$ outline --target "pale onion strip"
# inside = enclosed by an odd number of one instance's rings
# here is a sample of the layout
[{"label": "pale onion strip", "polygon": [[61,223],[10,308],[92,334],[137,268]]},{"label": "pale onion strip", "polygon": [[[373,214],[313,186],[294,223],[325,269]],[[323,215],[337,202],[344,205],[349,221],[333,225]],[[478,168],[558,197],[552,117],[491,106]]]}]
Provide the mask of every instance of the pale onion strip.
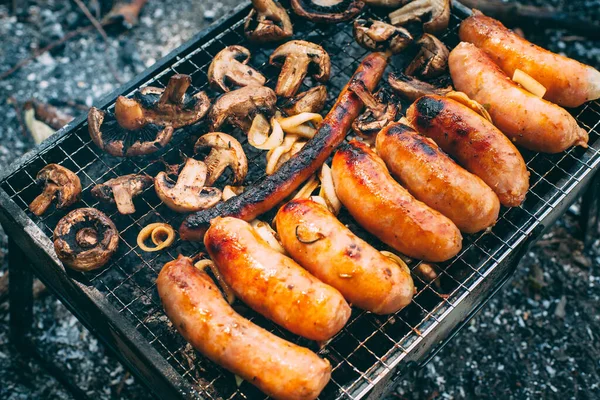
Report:
[{"label": "pale onion strip", "polygon": [[250,222],[250,224],[254,229],[257,234],[272,248],[282,254],[286,254],[285,250],[280,243],[276,237],[276,233],[271,227],[268,223],[256,219]]},{"label": "pale onion strip", "polygon": [[315,135],[317,131],[317,129],[307,124],[302,124],[304,125],[299,125],[289,129],[285,131],[287,134],[294,134],[307,139],[312,139]]},{"label": "pale onion strip", "polygon": [[539,82],[529,75],[523,71],[519,69],[515,69],[512,79],[515,82],[521,85],[525,89],[531,93],[538,97],[543,98],[546,92],[546,88]]},{"label": "pale onion strip", "polygon": [[[265,133],[262,127],[262,122],[260,122],[261,126],[259,129],[253,129],[251,128],[248,134],[248,142],[254,147],[263,150],[270,150],[282,144],[284,139],[284,132],[279,123],[275,118],[272,118],[270,127]],[[252,126],[254,127],[254,123],[259,117],[269,124],[265,117],[260,114],[255,117]]]},{"label": "pale onion strip", "polygon": [[410,270],[405,262],[401,257],[396,254],[389,251],[380,251],[381,254],[387,257],[396,263],[404,270],[410,274]]},{"label": "pale onion strip", "polygon": [[[168,224],[164,223],[152,223],[143,228],[139,233],[137,237],[137,244],[140,249],[147,252],[154,252],[159,251],[169,246],[174,242],[175,238],[175,232],[173,228]],[[158,229],[160,233],[167,233],[167,238],[163,241],[157,244],[158,236],[154,237],[154,231]],[[153,241],[156,246],[152,248],[147,246],[144,241],[151,237]]]},{"label": "pale onion strip", "polygon": [[290,129],[308,122],[312,122],[316,125],[320,124],[323,120],[323,118],[320,114],[316,113],[311,113],[305,112],[290,117],[282,118],[278,120],[280,124],[282,129],[286,132]]},{"label": "pale onion strip", "polygon": [[451,91],[446,94],[446,96],[470,108],[482,116],[489,121],[492,122],[491,116],[485,107],[476,101],[471,99],[463,92],[455,91]]},{"label": "pale onion strip", "polygon": [[266,173],[269,175],[273,174],[277,169],[278,161],[281,156],[291,150],[291,149],[294,144],[298,139],[298,136],[294,135],[287,135],[284,139],[283,143],[279,146],[271,150],[267,154],[267,160]]},{"label": "pale onion strip", "polygon": [[235,295],[233,291],[229,285],[225,281],[222,275],[212,260],[208,259],[204,259],[199,261],[194,264],[194,267],[200,270],[204,270],[205,268],[209,268],[215,277],[221,288],[225,296],[226,301],[231,305],[235,300]]},{"label": "pale onion strip", "polygon": [[322,205],[327,208],[329,208],[329,206],[323,197],[319,196],[310,196],[310,199],[315,202]]},{"label": "pale onion strip", "polygon": [[270,130],[269,120],[262,114],[257,114],[252,121],[251,127],[247,133],[249,141],[251,140],[254,144],[255,143],[261,144],[268,140],[268,134]]},{"label": "pale onion strip", "polygon": [[302,188],[297,192],[293,198],[294,199],[296,199],[309,198],[314,190],[319,186],[319,182],[316,176],[317,175],[312,175],[306,182]]},{"label": "pale onion strip", "polygon": [[319,178],[321,182],[321,187],[319,192],[319,196],[323,198],[326,202],[328,206],[327,206],[333,214],[337,215],[340,210],[342,205],[335,191],[334,184],[332,176],[331,168],[327,164],[323,164],[319,173]]},{"label": "pale onion strip", "polygon": [[231,198],[240,194],[244,191],[244,187],[242,186],[236,186],[226,185],[223,190],[222,193],[222,199],[225,201]]}]

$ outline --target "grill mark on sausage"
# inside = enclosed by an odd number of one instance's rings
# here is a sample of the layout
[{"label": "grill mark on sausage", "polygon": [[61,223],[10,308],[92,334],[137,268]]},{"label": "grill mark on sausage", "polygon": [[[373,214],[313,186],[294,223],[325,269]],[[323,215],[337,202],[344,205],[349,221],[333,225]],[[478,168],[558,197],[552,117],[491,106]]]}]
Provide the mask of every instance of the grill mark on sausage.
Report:
[{"label": "grill mark on sausage", "polygon": [[433,120],[442,112],[444,108],[444,103],[428,96],[419,98],[415,104],[415,105],[418,112],[417,123],[420,126],[426,128],[430,126],[432,120]]}]

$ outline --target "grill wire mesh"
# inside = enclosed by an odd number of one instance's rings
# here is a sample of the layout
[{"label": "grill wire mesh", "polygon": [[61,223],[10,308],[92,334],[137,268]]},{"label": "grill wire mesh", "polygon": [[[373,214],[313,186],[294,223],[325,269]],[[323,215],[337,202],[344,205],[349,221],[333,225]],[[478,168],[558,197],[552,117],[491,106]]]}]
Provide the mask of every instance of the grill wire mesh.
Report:
[{"label": "grill wire mesh", "polygon": [[[103,153],[91,142],[85,123],[75,127],[53,146],[44,150],[3,181],[0,185],[50,239],[58,220],[72,209],[79,207],[96,207],[107,213],[119,229],[120,245],[108,266],[98,271],[84,274],[72,273],[75,278],[98,289],[119,312],[132,322],[142,335],[185,378],[197,387],[199,395],[208,398],[264,398],[263,394],[246,382],[237,388],[233,375],[195,352],[173,328],[162,309],[155,285],[157,275],[163,265],[181,254],[191,256],[203,250],[201,244],[178,241],[164,252],[145,253],[136,246],[136,237],[141,228],[152,222],[167,222],[177,227],[182,217],[162,204],[151,187],[135,200],[136,213],[128,216],[121,215],[112,207],[99,204],[89,193],[94,185],[124,174],[145,173],[154,176],[164,168],[160,156],[170,163],[181,163],[180,149],[189,156],[196,137],[208,131],[203,125],[178,130],[169,146],[160,154],[128,159],[116,158]],[[333,368],[332,379],[321,395],[322,399],[359,398],[372,388],[377,378],[406,359],[416,345],[424,338],[506,257],[599,162],[600,143],[599,138],[600,103],[592,102],[572,111],[578,121],[590,134],[589,149],[574,148],[558,155],[546,155],[522,151],[530,172],[531,187],[523,206],[501,210],[501,218],[491,231],[465,236],[462,251],[457,258],[437,265],[439,274],[433,282],[426,282],[413,273],[417,292],[411,304],[393,316],[380,316],[354,309],[346,327],[328,343],[322,346],[291,334],[250,310],[238,301],[234,305],[235,309],[261,326],[290,341],[310,348],[330,361]],[[143,85],[164,87],[173,73],[191,74],[194,93],[204,89],[213,99],[217,94],[208,88],[206,71],[213,57],[227,45],[240,44],[252,51],[251,65],[260,70],[268,79],[267,85],[274,87],[279,70],[268,64],[268,58],[275,46],[261,47],[248,43],[243,36],[243,21],[224,27],[220,34],[185,55],[175,57],[173,64]],[[328,110],[360,61],[368,52],[357,45],[352,36],[351,24],[320,26],[292,16],[296,39],[308,40],[322,45],[331,56],[331,78],[328,84]],[[78,174],[84,188],[81,201],[68,210],[51,210],[40,218],[29,212],[27,206],[40,192],[34,181],[38,171],[47,163],[58,163]],[[239,130],[230,132],[243,144],[249,159],[247,185],[261,178],[264,170],[264,152],[253,149]],[[448,33],[440,37],[450,48],[458,43],[457,30],[460,18],[453,13]],[[357,226],[343,211],[339,217],[355,232],[380,249],[385,247]],[[301,92],[315,83],[307,78]],[[419,264],[414,262],[409,264],[412,270]],[[402,59],[392,63],[401,67]],[[366,10],[362,17],[372,16]],[[218,182],[222,188],[225,179]]]}]

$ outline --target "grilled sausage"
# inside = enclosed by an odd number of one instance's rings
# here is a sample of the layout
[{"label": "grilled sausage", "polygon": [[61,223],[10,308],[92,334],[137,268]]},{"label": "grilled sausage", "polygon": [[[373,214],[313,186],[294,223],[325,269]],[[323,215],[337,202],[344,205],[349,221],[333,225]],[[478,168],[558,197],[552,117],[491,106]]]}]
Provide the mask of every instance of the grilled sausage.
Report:
[{"label": "grilled sausage", "polygon": [[462,237],[458,228],[446,217],[416,199],[411,195],[391,177],[384,163],[366,144],[353,140],[335,153],[332,163],[332,172],[336,193],[342,203],[361,226],[398,251],[408,256],[434,262],[444,261],[456,255],[462,247]]},{"label": "grilled sausage", "polygon": [[[212,219],[218,216],[234,216],[248,221],[271,209],[282,201],[314,173],[322,165],[332,152],[344,139],[354,120],[359,114],[363,106],[362,101],[354,94],[345,87],[340,94],[336,102],[319,127],[315,136],[300,151],[284,164],[273,174],[246,189],[241,195],[236,196],[209,209],[199,211],[187,217],[183,222],[179,231],[181,238],[185,240],[201,240]],[[372,53],[364,58],[351,79],[361,81],[371,92],[377,86],[387,65],[388,56],[383,53]]]},{"label": "grilled sausage", "polygon": [[286,251],[301,265],[318,278],[339,290],[349,302],[358,307],[379,314],[387,314],[396,312],[410,303],[414,292],[414,285],[407,267],[402,268],[354,234],[325,207],[309,199],[295,199],[281,207],[276,217],[277,232]]},{"label": "grilled sausage", "polygon": [[486,52],[493,60],[511,78],[516,69],[520,69],[541,83],[547,90],[544,96],[547,100],[565,107],[576,107],[587,101],[596,99],[600,97],[600,71],[564,56],[556,54],[535,45],[508,29],[498,21],[480,13],[476,13],[465,20],[460,25],[459,35],[461,40],[472,43]]},{"label": "grilled sausage", "polygon": [[413,196],[452,220],[461,231],[468,233],[474,233],[494,225],[499,213],[500,203],[495,193],[479,178],[460,167],[447,155],[443,152],[433,140],[420,135],[412,128],[401,123],[395,123],[388,126],[379,132],[376,141],[377,152],[384,161],[392,174]]},{"label": "grilled sausage", "polygon": [[321,341],[329,339],[343,327],[350,316],[350,308],[340,293],[331,286],[324,284],[288,257],[271,248],[254,230],[248,223],[240,219],[229,217],[218,217],[212,221],[203,241],[207,250],[226,282],[240,299],[256,311],[292,332],[309,339]]},{"label": "grilled sausage", "polygon": [[278,399],[302,400],[315,399],[330,379],[331,367],[328,361],[320,358],[309,349],[290,343],[259,327],[236,313],[224,299],[212,280],[207,274],[193,267],[191,259],[180,255],[177,259],[165,264],[156,281],[158,292],[167,315],[180,334],[196,349],[213,361],[251,383],[268,395]]},{"label": "grilled sausage", "polygon": [[521,155],[511,141],[490,122],[465,105],[451,99],[435,95],[429,95],[416,100],[407,110],[406,115],[411,124],[422,134],[432,139],[446,152],[456,159],[463,167],[483,180],[496,194],[502,204],[509,207],[521,205],[529,187],[529,173]]},{"label": "grilled sausage", "polygon": [[503,72],[484,51],[469,43],[462,42],[451,51],[449,59],[450,72],[455,87],[480,103],[486,105],[494,123],[500,130],[518,145],[536,151],[550,153],[556,153],[561,152],[574,145],[580,145],[587,148],[588,133],[578,126],[574,118],[564,109],[552,103],[537,97],[519,86],[506,76]]}]

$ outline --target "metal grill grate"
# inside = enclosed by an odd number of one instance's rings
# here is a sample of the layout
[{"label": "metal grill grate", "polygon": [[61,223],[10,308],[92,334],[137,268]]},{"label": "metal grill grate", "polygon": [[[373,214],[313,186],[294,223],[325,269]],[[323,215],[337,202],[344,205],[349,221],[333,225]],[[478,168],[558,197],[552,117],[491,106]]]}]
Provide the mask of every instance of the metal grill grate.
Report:
[{"label": "metal grill grate", "polygon": [[[522,207],[502,209],[500,219],[492,231],[466,236],[460,256],[439,265],[440,274],[436,280],[428,283],[414,276],[418,291],[410,305],[394,316],[378,316],[355,309],[347,326],[327,344],[320,349],[316,343],[291,335],[237,302],[234,308],[259,325],[286,339],[310,348],[330,360],[333,368],[332,379],[322,394],[323,399],[362,397],[388,372],[401,363],[411,360],[419,343],[434,332],[439,323],[474,291],[488,276],[553,210],[599,162],[600,140],[600,103],[592,102],[573,111],[579,123],[590,132],[589,149],[576,148],[557,155],[545,155],[524,151],[523,155],[531,173],[531,188]],[[136,246],[136,237],[142,227],[153,222],[167,222],[177,227],[182,217],[162,204],[150,187],[135,202],[137,212],[129,216],[120,215],[115,209],[98,204],[89,192],[93,186],[120,175],[136,172],[154,176],[164,168],[157,154],[133,159],[119,159],[105,154],[92,143],[87,132],[87,124],[81,123],[50,147],[45,149],[2,181],[0,186],[50,238],[57,221],[70,210],[52,210],[40,218],[31,214],[26,206],[40,193],[34,182],[36,173],[47,163],[58,163],[78,174],[84,188],[81,202],[72,207],[96,207],[106,212],[118,227],[121,239],[119,249],[108,266],[99,271],[85,274],[73,273],[75,278],[97,288],[119,312],[127,317],[139,331],[174,367],[181,375],[196,385],[201,395],[210,398],[260,398],[264,396],[250,384],[244,383],[238,388],[232,375],[194,351],[173,328],[162,310],[154,282],[162,265],[179,254],[192,255],[203,250],[201,244],[178,241],[166,251],[157,254],[143,252]],[[186,55],[177,56],[170,66],[143,85],[164,86],[174,73],[191,74],[194,92],[205,90],[214,98],[216,94],[208,88],[206,72],[213,57],[227,45],[242,44],[252,51],[251,64],[268,78],[267,85],[273,87],[280,71],[268,65],[268,58],[274,47],[266,48],[247,43],[243,35],[243,27],[241,21],[230,26],[224,26],[222,32]],[[355,44],[350,24],[320,26],[294,17],[295,37],[321,44],[331,56],[332,67],[327,110],[331,106],[367,51]],[[169,162],[179,162],[179,148],[189,155],[195,138],[207,131],[203,126],[180,129],[162,155]],[[259,180],[264,170],[264,153],[249,146],[241,132],[233,130],[233,134],[244,146],[251,164],[246,184]],[[452,48],[458,41],[456,32],[461,18],[453,13],[449,32],[441,38]],[[339,217],[361,236],[380,249],[381,243],[361,230],[346,213]],[[302,91],[314,83],[308,80]]]}]

